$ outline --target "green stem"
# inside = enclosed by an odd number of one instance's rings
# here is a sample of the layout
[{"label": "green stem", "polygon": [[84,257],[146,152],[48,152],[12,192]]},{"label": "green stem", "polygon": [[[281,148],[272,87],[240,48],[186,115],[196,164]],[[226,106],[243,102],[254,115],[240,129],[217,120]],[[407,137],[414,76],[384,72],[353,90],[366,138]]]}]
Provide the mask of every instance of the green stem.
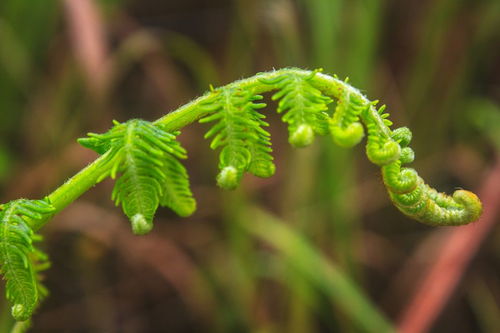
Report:
[{"label": "green stem", "polygon": [[[204,109],[198,106],[209,98],[214,92],[209,92],[204,95],[181,107],[173,112],[169,113],[153,123],[163,125],[166,131],[175,131],[205,116],[209,113]],[[309,77],[314,72],[307,70],[303,70],[295,68],[287,68],[285,69],[260,73],[248,78],[233,82],[221,88],[216,89],[236,88],[244,90],[251,89],[257,94],[261,94],[267,92],[277,89],[277,86],[260,83],[262,79],[268,81],[282,75],[294,75],[304,77]],[[321,73],[317,73],[311,81],[314,86],[326,95],[339,99],[345,91],[358,96],[366,104],[371,103],[359,90],[351,86],[345,82],[329,75]],[[390,130],[383,122],[375,107],[371,107],[368,113],[368,117],[374,120],[382,133],[389,136]]]},{"label": "green stem", "polygon": [[98,158],[90,164],[68,180],[54,191],[46,197],[55,209],[56,209],[52,215],[42,220],[34,221],[32,227],[34,231],[36,231],[43,227],[50,219],[54,215],[61,211],[88,190],[97,184],[100,176],[101,176],[104,169],[104,163],[108,153],[106,153]]},{"label": "green stem", "polygon": [[255,217],[250,221],[245,221],[243,226],[253,235],[268,243],[279,252],[287,264],[296,271],[295,277],[305,279],[311,287],[328,297],[339,306],[348,317],[352,318],[362,332],[381,332],[385,333],[394,332],[392,325],[389,321],[376,307],[356,284],[341,268],[325,257],[302,236],[277,218],[259,209],[253,209],[251,216]]}]

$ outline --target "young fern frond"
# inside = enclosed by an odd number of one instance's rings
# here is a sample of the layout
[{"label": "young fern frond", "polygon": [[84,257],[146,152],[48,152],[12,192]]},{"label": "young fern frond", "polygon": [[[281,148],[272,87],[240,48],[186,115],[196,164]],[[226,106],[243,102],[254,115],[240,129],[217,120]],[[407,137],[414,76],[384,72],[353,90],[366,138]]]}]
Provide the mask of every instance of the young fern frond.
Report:
[{"label": "young fern frond", "polygon": [[[169,207],[181,216],[187,216],[194,212],[196,205],[192,195],[186,170],[179,160],[186,158],[186,152],[175,139],[178,130],[199,119],[203,123],[213,122],[212,128],[204,136],[212,139],[211,149],[220,148],[218,184],[223,188],[230,189],[237,187],[244,173],[248,172],[261,177],[269,177],[275,172],[269,133],[263,128],[268,126],[259,110],[266,106],[260,102],[263,93],[277,90],[272,99],[279,100],[278,111],[288,126],[290,144],[299,147],[311,144],[315,134],[326,135],[329,131],[337,145],[350,148],[360,142],[366,129],[367,137],[366,152],[370,161],[381,167],[383,180],[392,201],[401,212],[423,223],[439,226],[462,225],[478,220],[482,212],[482,205],[478,197],[469,191],[458,190],[451,196],[438,192],[425,183],[414,169],[402,167],[414,160],[415,154],[410,147],[411,131],[405,127],[393,130],[384,106],[378,109],[359,91],[346,82],[320,72],[288,68],[282,70],[260,73],[253,77],[234,82],[211,91],[153,123],[136,119],[123,123],[116,122],[111,130],[103,134],[91,134],[78,142],[103,155],[46,197],[48,200],[17,200],[3,205],[0,214],[0,255],[1,273],[7,281],[7,297],[13,304],[12,313],[17,320],[28,320],[44,293],[36,272],[43,267],[36,263],[46,260],[46,256],[34,248],[33,242],[38,238],[33,234],[47,222],[49,217],[60,211],[90,188],[107,177],[118,178],[112,196],[131,220],[134,233],[143,234],[151,230],[155,212],[159,205]],[[327,111],[332,100],[336,100],[337,105],[331,117]]]},{"label": "young fern frond", "polygon": [[242,176],[247,171],[259,177],[271,177],[275,171],[271,150],[270,134],[263,127],[270,126],[262,119],[266,117],[257,111],[264,108],[267,104],[255,102],[262,99],[262,96],[254,94],[251,90],[229,89],[213,91],[214,96],[200,105],[201,108],[214,113],[201,119],[200,123],[205,123],[217,121],[205,135],[205,138],[213,138],[210,146],[213,150],[222,147],[219,159],[219,166],[220,172],[217,178],[217,184],[221,187],[227,189],[233,189],[238,186]]},{"label": "young fern frond", "polygon": [[159,205],[169,207],[181,216],[189,216],[195,209],[195,202],[190,191],[187,173],[182,165],[177,159],[186,159],[186,152],[175,139],[175,135],[167,132],[149,122],[141,120],[132,120],[122,124],[115,122],[115,126],[108,132],[104,134],[89,134],[89,138],[78,140],[81,144],[102,153],[109,151],[106,161],[106,168],[101,177],[111,176],[116,179],[117,173],[121,173],[113,188],[112,198],[117,205],[121,204],[124,212],[130,219],[134,234],[145,234],[152,229],[154,215]]},{"label": "young fern frond", "polygon": [[20,199],[2,205],[0,213],[0,272],[6,281],[6,297],[13,305],[11,311],[14,318],[19,321],[24,321],[30,318],[34,310],[43,297],[47,295],[47,291],[40,282],[39,272],[47,267],[48,260],[46,255],[34,247],[33,242],[40,239],[32,230],[30,226],[30,220],[38,220],[52,213],[56,209],[43,200],[32,200]]}]

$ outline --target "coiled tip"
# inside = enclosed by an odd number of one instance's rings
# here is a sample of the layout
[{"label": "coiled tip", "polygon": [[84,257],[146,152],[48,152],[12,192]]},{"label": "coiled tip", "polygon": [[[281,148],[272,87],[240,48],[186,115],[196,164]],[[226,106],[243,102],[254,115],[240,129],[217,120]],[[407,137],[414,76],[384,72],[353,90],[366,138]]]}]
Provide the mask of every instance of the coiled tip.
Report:
[{"label": "coiled tip", "polygon": [[193,199],[181,205],[175,207],[174,211],[181,217],[187,217],[193,214],[196,210],[197,204],[196,206],[196,201]]},{"label": "coiled tip", "polygon": [[465,190],[456,190],[453,194],[453,198],[455,201],[463,206],[466,213],[463,219],[464,224],[473,222],[478,220],[482,214],[483,210],[483,206],[480,200],[477,195],[472,192]]},{"label": "coiled tip", "polygon": [[314,131],[312,127],[308,125],[304,124],[299,125],[297,128],[290,136],[289,141],[291,145],[298,148],[300,147],[304,147],[309,145],[313,142],[314,138]]},{"label": "coiled tip", "polygon": [[11,313],[15,320],[20,321],[24,321],[28,319],[29,319],[30,314],[22,304],[14,304],[11,309]]},{"label": "coiled tip", "polygon": [[415,170],[411,168],[402,168],[401,170],[399,165],[392,164],[387,166],[383,167],[382,171],[383,177],[383,181],[388,190],[396,194],[405,194],[415,190],[418,186],[420,178]]},{"label": "coiled tip", "polygon": [[332,120],[330,123],[330,132],[332,136],[334,142],[338,145],[345,148],[350,148],[356,145],[363,139],[364,135],[364,130],[362,125],[358,122],[351,123],[348,127],[344,129],[336,125]]},{"label": "coiled tip", "polygon": [[415,154],[413,150],[409,147],[406,147],[401,149],[400,160],[402,164],[406,164],[411,163],[413,162],[415,158]]},{"label": "coiled tip", "polygon": [[412,133],[408,127],[401,127],[392,131],[392,136],[391,134],[392,139],[399,143],[402,147],[407,147],[411,141],[412,137]]},{"label": "coiled tip", "polygon": [[249,172],[258,177],[264,178],[268,178],[274,175],[276,170],[276,167],[274,163],[265,161],[266,162],[254,163],[250,164]]},{"label": "coiled tip", "polygon": [[132,229],[134,234],[139,235],[143,235],[149,233],[152,229],[153,225],[152,222],[147,220],[144,215],[140,214],[135,214],[131,219]]},{"label": "coiled tip", "polygon": [[239,180],[240,178],[238,170],[234,167],[232,166],[228,166],[223,168],[220,172],[217,177],[217,185],[222,188],[229,190],[232,190],[236,188],[239,184]]},{"label": "coiled tip", "polygon": [[373,145],[368,143],[366,151],[368,159],[373,163],[380,166],[384,166],[389,164],[399,159],[401,153],[401,149],[400,145],[396,142],[391,140],[387,140],[382,146],[378,146],[377,144]]}]

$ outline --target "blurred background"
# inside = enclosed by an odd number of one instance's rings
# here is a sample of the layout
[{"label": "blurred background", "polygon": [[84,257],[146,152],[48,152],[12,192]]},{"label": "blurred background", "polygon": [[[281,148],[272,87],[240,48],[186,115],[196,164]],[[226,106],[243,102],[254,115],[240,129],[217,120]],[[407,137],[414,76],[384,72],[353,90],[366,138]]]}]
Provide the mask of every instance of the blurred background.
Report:
[{"label": "blurred background", "polygon": [[[114,182],[104,181],[75,202],[44,228],[44,247],[53,263],[45,275],[51,294],[34,317],[34,332],[385,332],[392,326],[403,332],[500,332],[500,230],[498,226],[500,198],[500,0],[169,0],[0,0],[0,186],[2,203],[19,197],[42,198],[96,157],[95,153],[77,145],[76,139],[91,132],[106,132],[114,118],[121,122],[133,117],[154,120],[206,91],[210,84],[217,86],[266,70],[291,66],[312,69],[320,67],[327,73],[350,78],[350,83],[371,98],[386,103],[395,126],[409,126],[414,133],[415,167],[428,183],[447,193],[461,187],[478,192],[486,207],[482,221],[465,228],[431,228],[406,218],[391,205],[382,183],[378,168],[366,161],[363,144],[349,151],[334,146],[329,137],[319,138],[312,147],[292,151],[287,142],[287,130],[275,112],[267,112],[278,172],[270,180],[246,176],[241,188],[231,193],[216,188],[217,156],[202,137],[207,125],[194,124],[184,129],[179,139],[190,154],[186,164],[199,209],[193,216],[183,220],[164,208],[158,212],[153,233],[142,237],[132,236],[127,219],[109,198]],[[12,327],[9,306],[0,298],[0,333]]]}]

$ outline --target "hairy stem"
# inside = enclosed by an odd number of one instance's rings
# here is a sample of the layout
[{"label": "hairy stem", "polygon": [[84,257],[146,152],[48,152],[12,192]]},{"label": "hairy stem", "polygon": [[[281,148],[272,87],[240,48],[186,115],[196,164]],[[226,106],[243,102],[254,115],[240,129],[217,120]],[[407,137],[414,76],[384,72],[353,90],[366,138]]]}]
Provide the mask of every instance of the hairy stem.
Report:
[{"label": "hairy stem", "polygon": [[54,213],[40,220],[34,221],[31,226],[35,232],[36,231],[43,227],[50,219],[54,215],[62,210],[78,198],[89,189],[97,184],[100,177],[102,175],[104,163],[108,153],[106,153],[98,158],[67,181],[47,196],[48,201],[50,202],[55,209]]},{"label": "hairy stem", "polygon": [[[163,125],[167,131],[172,131],[177,130],[209,114],[205,109],[199,107],[201,103],[209,99],[213,91],[200,97],[155,121],[154,123]],[[276,85],[265,85],[261,83],[261,79],[268,81],[285,74],[300,76],[305,78],[311,76],[311,71],[293,68],[288,68],[284,69],[260,73],[248,78],[233,82],[220,89],[237,87],[243,90],[253,89],[255,94],[260,94],[278,89]],[[339,79],[323,73],[317,73],[311,80],[312,84],[326,95],[339,99],[346,91],[350,94],[356,95],[365,104],[371,103],[360,91]],[[374,107],[370,107],[368,117],[375,121],[381,132],[389,137],[390,129],[386,126]]]}]

